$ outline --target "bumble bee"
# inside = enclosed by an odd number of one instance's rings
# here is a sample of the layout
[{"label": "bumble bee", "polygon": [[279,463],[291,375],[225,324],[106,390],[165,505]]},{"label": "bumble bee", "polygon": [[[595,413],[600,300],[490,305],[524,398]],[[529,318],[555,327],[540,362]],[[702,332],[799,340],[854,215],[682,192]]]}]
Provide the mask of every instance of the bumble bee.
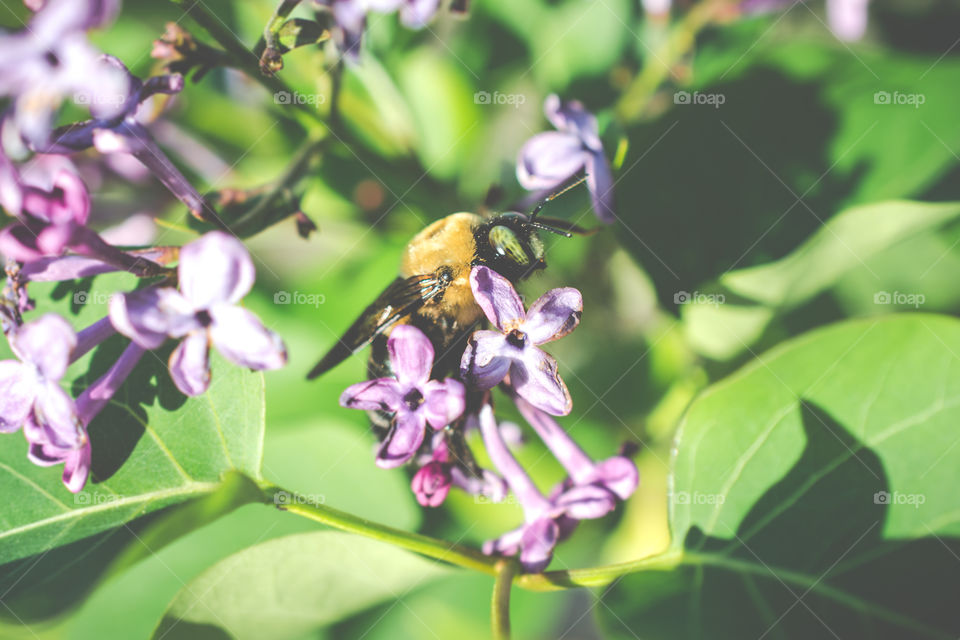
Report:
[{"label": "bumble bee", "polygon": [[[368,379],[393,376],[387,349],[387,336],[392,327],[404,323],[416,326],[428,337],[434,347],[435,357],[432,372],[434,378],[459,377],[459,364],[470,334],[485,317],[474,298],[469,279],[473,265],[485,265],[515,283],[546,267],[544,245],[537,232],[543,230],[568,237],[574,234],[588,235],[591,231],[557,219],[538,217],[539,210],[547,202],[580,183],[581,179],[547,198],[528,215],[510,212],[487,218],[471,213],[455,213],[432,223],[416,235],[405,248],[398,277],[369,305],[308,375],[308,380],[318,377],[361,349],[372,344],[367,370]],[[482,474],[466,444],[460,423],[446,427],[442,436],[455,462],[467,476],[479,478]],[[368,411],[371,427],[382,442],[394,426],[391,414],[382,411]],[[482,393],[468,393],[466,415],[480,406]],[[428,439],[423,446],[430,447]]]},{"label": "bumble bee", "polygon": [[510,212],[486,218],[476,214],[463,212],[450,215],[431,224],[416,235],[405,248],[398,277],[366,308],[340,339],[309,373],[307,379],[314,379],[340,363],[352,354],[374,343],[367,371],[370,378],[391,376],[386,350],[386,335],[395,324],[408,323],[422,330],[431,341],[435,349],[434,377],[440,378],[457,372],[467,337],[484,316],[474,299],[469,280],[472,266],[485,265],[515,283],[546,267],[544,246],[538,234],[541,229],[570,238],[573,233],[585,235],[591,232],[574,224],[555,219],[538,217],[539,210],[547,202],[580,183],[583,179],[545,199],[528,215]]}]

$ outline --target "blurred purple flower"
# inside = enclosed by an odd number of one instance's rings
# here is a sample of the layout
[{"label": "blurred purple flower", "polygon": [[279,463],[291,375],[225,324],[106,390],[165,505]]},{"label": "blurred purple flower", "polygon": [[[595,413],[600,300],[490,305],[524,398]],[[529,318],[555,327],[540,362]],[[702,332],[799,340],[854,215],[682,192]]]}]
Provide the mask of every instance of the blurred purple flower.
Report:
[{"label": "blurred purple flower", "polygon": [[[501,502],[506,496],[507,488],[503,479],[494,472],[484,469],[479,469],[479,475],[464,464],[458,463],[447,444],[445,432],[437,432],[434,437],[433,452],[418,461],[422,465],[412,479],[411,487],[418,501],[422,506],[436,507],[441,505],[452,487],[457,487],[471,495],[484,496],[489,502]],[[476,416],[470,416],[467,420],[473,420]],[[506,431],[501,424],[501,433]]]},{"label": "blurred purple flower", "polygon": [[430,379],[435,354],[430,340],[418,329],[410,325],[400,325],[393,329],[387,342],[390,362],[396,378],[379,378],[355,384],[347,388],[340,397],[341,406],[354,409],[377,410],[394,413],[393,424],[377,455],[377,465],[383,468],[391,468],[404,464],[414,456],[424,440],[427,424],[437,430],[442,429],[462,415],[465,405],[465,389],[459,381],[449,378],[442,381]]},{"label": "blurred purple flower", "polygon": [[[849,41],[859,40],[865,35],[868,22],[868,10],[869,0],[826,0],[827,23],[835,36],[842,40]],[[797,4],[799,0],[741,0],[739,7],[744,14],[755,14],[779,10]]]},{"label": "blurred purple flower", "polygon": [[77,345],[77,337],[70,325],[58,315],[47,314],[12,331],[8,337],[11,348],[18,360],[0,361],[0,432],[9,433],[18,430],[29,420],[47,442],[64,449],[76,449],[84,444],[85,437],[74,401],[59,385],[71,360],[71,355]]},{"label": "blurred purple flower", "polygon": [[90,208],[90,200],[86,187],[69,160],[58,156],[39,155],[29,164],[29,170],[21,174],[0,150],[0,205],[20,221],[0,230],[0,251],[9,258],[25,262],[45,256],[59,255],[75,240],[88,219]]},{"label": "blurred purple flower", "polygon": [[52,153],[72,153],[92,147],[105,154],[119,153],[132,155],[151,171],[195,216],[203,214],[205,202],[200,195],[157,145],[146,125],[156,116],[156,109],[151,98],[159,94],[170,95],[181,91],[184,84],[183,76],[179,74],[153,76],[144,81],[130,74],[122,62],[112,56],[104,56],[105,63],[125,78],[125,90],[111,95],[104,92],[88,103],[92,119],[58,128],[53,132],[53,140],[47,144],[31,146],[36,150]]},{"label": "blurred purple flower", "polygon": [[617,498],[624,501],[631,496],[639,484],[639,475],[635,463],[625,456],[614,456],[598,463],[594,462],[550,415],[538,409],[520,397],[514,395],[514,401],[521,414],[534,429],[563,467],[567,470],[569,477],[563,484],[564,490],[577,486],[593,486],[607,490]]},{"label": "blurred purple flower", "polygon": [[368,13],[372,11],[380,13],[390,13],[398,11],[401,23],[412,29],[422,29],[434,16],[439,8],[439,0],[315,0],[315,4],[328,10],[332,15],[337,27],[334,31],[334,38],[345,59],[356,63],[359,59],[363,33],[366,27]]},{"label": "blurred purple flower", "polygon": [[526,313],[521,299],[509,281],[486,266],[474,266],[469,279],[476,300],[490,321],[498,330],[479,330],[471,336],[461,362],[461,374],[464,380],[483,389],[491,389],[509,374],[511,383],[519,395],[535,406],[553,415],[567,415],[572,407],[572,401],[566,386],[559,376],[556,360],[536,346],[565,336],[578,325],[582,312],[582,298],[580,292],[572,288],[559,288],[548,291],[531,305]]},{"label": "blurred purple flower", "polygon": [[562,102],[557,95],[551,94],[545,101],[545,115],[558,131],[537,134],[527,141],[520,150],[517,161],[517,179],[526,190],[553,190],[583,169],[587,173],[587,183],[595,213],[603,222],[612,223],[616,218],[614,207],[613,176],[599,137],[598,126],[595,116],[585,110],[579,101]]},{"label": "blurred purple flower", "polygon": [[253,313],[236,305],[251,290],[255,277],[254,265],[246,249],[238,239],[215,230],[181,248],[178,268],[179,290],[168,287],[151,287],[112,297],[110,305],[110,319],[117,330],[145,349],[156,349],[168,338],[183,338],[171,355],[169,363],[171,375],[177,387],[186,395],[195,396],[204,393],[210,384],[209,349],[212,343],[225,358],[235,364],[255,370],[277,369],[285,365],[287,357],[285,346],[279,336],[264,327]]},{"label": "blurred purple flower", "polygon": [[[113,96],[125,93],[127,81],[123,74],[105,62],[87,40],[85,30],[111,22],[119,6],[116,0],[50,0],[42,4],[23,31],[0,34],[0,96],[10,96],[13,101],[13,123],[21,135],[33,145],[42,145],[48,142],[55,111],[67,96],[79,103],[94,104],[103,96]],[[111,106],[116,113],[122,105],[115,104]]]},{"label": "blurred purple flower", "polygon": [[602,487],[590,485],[585,486],[559,487],[548,498],[541,493],[508,449],[489,405],[485,405],[479,412],[480,428],[486,450],[491,460],[503,476],[524,511],[524,525],[496,539],[485,543],[483,549],[488,554],[519,555],[524,570],[528,572],[540,572],[549,565],[556,544],[570,534],[579,520],[598,518],[612,510],[616,504],[615,496]]}]

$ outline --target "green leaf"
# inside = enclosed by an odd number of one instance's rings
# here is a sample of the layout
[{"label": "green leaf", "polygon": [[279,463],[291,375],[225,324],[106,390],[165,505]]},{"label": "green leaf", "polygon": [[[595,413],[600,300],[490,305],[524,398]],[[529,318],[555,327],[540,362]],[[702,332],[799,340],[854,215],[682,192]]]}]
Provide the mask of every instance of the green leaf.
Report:
[{"label": "green leaf", "polygon": [[627,638],[623,625],[648,638],[957,637],[960,617],[952,599],[960,585],[956,563],[960,548],[960,520],[955,489],[960,479],[960,449],[955,428],[960,416],[960,321],[942,316],[914,314],[838,324],[791,340],[708,390],[691,407],[680,429],[671,479],[672,570],[636,573],[617,583],[604,599],[612,612],[600,611],[611,632]]},{"label": "green leaf", "polygon": [[417,587],[450,572],[446,567],[380,542],[336,532],[317,532],[284,537],[248,548],[222,561],[185,586],[169,608],[154,637],[173,638],[187,637],[201,628],[219,628],[235,638],[296,638],[383,601],[400,598]]},{"label": "green leaf", "polygon": [[[212,353],[212,383],[206,395],[188,399],[174,387],[165,362],[173,345],[164,349],[146,354],[115,396],[88,427],[92,450],[91,476],[84,490],[74,496],[61,484],[61,467],[38,467],[27,460],[25,442],[20,434],[5,436],[0,447],[0,490],[8,501],[0,517],[0,591],[12,616],[27,619],[44,618],[70,605],[114,565],[118,571],[193,528],[199,527],[240,505],[262,499],[251,479],[260,479],[264,429],[264,376],[238,368]],[[109,292],[132,288],[131,277],[101,276],[82,295],[61,286],[53,287],[54,301],[43,308],[61,313],[79,329],[103,315]],[[71,367],[68,374],[74,397],[110,367],[129,340],[115,335]],[[190,501],[187,512],[160,511]],[[45,287],[37,285],[30,292],[39,298]],[[143,529],[153,524],[148,536]]]},{"label": "green leaf", "polygon": [[[805,303],[832,286],[846,273],[865,264],[866,260],[924,231],[937,228],[960,216],[960,203],[927,203],[903,201],[891,201],[854,207],[836,215],[792,252],[779,260],[758,266],[725,273],[719,280],[726,290],[753,304],[686,305],[681,311],[692,346],[702,354],[719,359],[733,358],[758,340],[766,327],[776,316]],[[881,282],[877,282],[877,292],[883,289]]]}]

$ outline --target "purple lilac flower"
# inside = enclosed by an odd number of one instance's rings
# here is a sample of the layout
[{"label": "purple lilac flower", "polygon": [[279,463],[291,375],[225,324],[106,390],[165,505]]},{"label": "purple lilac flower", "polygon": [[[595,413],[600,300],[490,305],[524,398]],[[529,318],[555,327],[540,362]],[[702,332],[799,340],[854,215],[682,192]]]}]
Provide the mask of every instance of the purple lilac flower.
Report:
[{"label": "purple lilac flower", "polygon": [[545,101],[545,115],[558,131],[537,134],[525,143],[518,154],[517,167],[517,178],[522,187],[529,190],[553,190],[582,170],[586,171],[587,183],[595,213],[603,222],[612,223],[615,219],[612,171],[604,153],[595,116],[588,112],[579,101],[562,102],[557,95],[551,94]]},{"label": "purple lilac flower", "polygon": [[195,396],[204,393],[210,384],[209,349],[212,343],[229,362],[255,370],[277,369],[285,365],[287,357],[285,346],[278,335],[264,327],[255,314],[237,305],[251,289],[255,278],[254,265],[246,249],[239,240],[223,232],[214,231],[207,234],[181,248],[178,268],[179,290],[169,287],[151,287],[112,297],[110,305],[110,319],[117,330],[145,349],[156,349],[169,338],[182,339],[168,361],[171,375],[177,387],[186,395]]},{"label": "purple lilac flower", "polygon": [[358,61],[363,32],[366,28],[367,14],[372,11],[380,13],[391,13],[398,10],[401,23],[412,29],[422,29],[434,16],[439,8],[439,0],[315,0],[315,4],[328,10],[333,17],[337,27],[334,32],[334,38],[344,57],[353,62]]},{"label": "purple lilac flower", "polygon": [[0,432],[11,433],[21,428],[29,445],[28,458],[41,467],[64,463],[63,483],[71,492],[82,490],[89,472],[90,446],[85,427],[103,407],[132,369],[139,357],[136,352],[139,348],[132,345],[106,375],[92,385],[75,401],[59,385],[69,365],[115,332],[106,317],[77,334],[63,318],[54,314],[47,314],[11,331],[8,336],[11,348],[19,360],[0,361]]},{"label": "purple lilac flower", "polygon": [[[443,503],[452,487],[456,487],[471,495],[483,496],[491,502],[501,502],[506,496],[507,488],[503,479],[495,473],[486,469],[481,469],[479,476],[470,472],[466,466],[458,463],[446,442],[446,434],[438,431],[433,438],[432,451],[417,462],[423,466],[413,475],[411,487],[419,503],[426,507],[436,507]],[[501,433],[506,436],[508,431],[501,423]],[[475,416],[471,415],[468,420],[475,420]]]},{"label": "purple lilac flower", "polygon": [[85,390],[76,400],[76,410],[84,436],[84,444],[77,448],[64,448],[44,437],[42,433],[34,433],[29,420],[24,429],[29,445],[28,458],[37,465],[44,466],[64,464],[62,480],[67,489],[74,493],[80,492],[85,485],[89,475],[92,451],[90,442],[86,435],[86,428],[97,414],[103,409],[132,371],[146,350],[131,342],[113,366],[102,376]]},{"label": "purple lilac flower", "polygon": [[377,464],[383,468],[391,468],[404,464],[414,456],[423,442],[427,424],[437,430],[441,430],[463,414],[465,403],[465,389],[459,381],[449,378],[442,381],[430,379],[435,353],[430,341],[418,328],[408,325],[400,325],[393,329],[387,342],[390,363],[396,378],[380,378],[355,384],[345,389],[340,399],[341,406],[348,408],[385,411],[394,413],[393,424],[377,455]]},{"label": "purple lilac flower", "polygon": [[[65,97],[73,97],[76,102],[91,104],[104,95],[111,96],[125,93],[126,78],[114,68],[104,62],[99,53],[87,41],[85,30],[111,22],[120,4],[114,0],[50,0],[44,3],[22,31],[0,34],[0,95],[13,98],[12,121],[19,133],[33,145],[42,145],[48,142],[54,114]],[[121,105],[115,104],[113,108],[117,111]]]},{"label": "purple lilac flower", "polygon": [[[869,0],[826,0],[826,6],[827,22],[832,32],[841,40],[850,41],[860,40],[866,32],[868,21],[868,10]],[[741,12],[745,14],[755,14],[779,10],[789,6],[797,4],[798,0],[741,0],[739,7]]]},{"label": "purple lilac flower", "polygon": [[620,500],[625,500],[631,496],[639,484],[639,475],[635,463],[625,456],[614,456],[598,463],[594,462],[550,415],[538,409],[519,396],[514,395],[514,401],[521,414],[534,429],[569,475],[563,486],[568,489],[577,486],[592,486],[604,489]]},{"label": "purple lilac flower", "polygon": [[594,485],[559,487],[546,498],[537,488],[529,476],[512,455],[503,439],[490,406],[486,404],[479,412],[480,427],[486,449],[496,468],[500,471],[522,507],[524,515],[524,524],[515,530],[484,544],[483,551],[488,554],[499,553],[507,555],[519,554],[522,567],[529,572],[538,572],[549,566],[555,545],[571,533],[579,520],[600,518],[616,506],[616,499],[608,490]]},{"label": "purple lilac flower", "polygon": [[580,292],[572,288],[559,288],[548,291],[531,305],[525,313],[522,301],[509,281],[486,266],[475,266],[471,272],[470,283],[476,300],[490,321],[498,329],[476,331],[471,337],[461,362],[461,373],[464,380],[483,389],[489,389],[501,382],[509,374],[511,384],[521,396],[535,406],[554,415],[567,415],[572,407],[572,399],[558,372],[557,361],[536,346],[565,336],[578,325],[582,312],[582,298]]},{"label": "purple lilac flower", "polygon": [[169,95],[180,92],[185,84],[182,74],[158,75],[143,81],[129,73],[123,63],[113,56],[104,56],[105,63],[126,79],[126,90],[112,95],[102,94],[89,103],[92,119],[58,128],[54,133],[52,143],[41,145],[33,145],[33,149],[50,153],[72,153],[92,147],[105,154],[119,153],[132,155],[150,170],[197,217],[204,212],[204,200],[191,184],[173,164],[155,142],[146,125],[156,116],[156,110],[152,98],[158,94]]},{"label": "purple lilac flower", "polygon": [[32,425],[53,445],[66,449],[76,449],[83,445],[85,438],[73,399],[59,385],[65,373],[77,344],[77,337],[70,325],[58,315],[47,314],[14,330],[8,337],[11,349],[18,360],[0,361],[0,432],[8,433],[18,430],[30,419]]}]

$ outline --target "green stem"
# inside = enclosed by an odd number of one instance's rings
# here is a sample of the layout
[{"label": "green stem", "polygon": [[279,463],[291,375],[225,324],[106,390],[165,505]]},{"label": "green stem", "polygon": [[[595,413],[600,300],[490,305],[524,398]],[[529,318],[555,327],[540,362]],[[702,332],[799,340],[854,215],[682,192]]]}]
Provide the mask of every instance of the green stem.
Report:
[{"label": "green stem", "polygon": [[730,3],[730,0],[703,0],[692,7],[672,29],[663,46],[646,60],[642,70],[626,89],[615,106],[616,117],[622,122],[627,123],[632,122],[640,118],[653,95],[672,72],[675,65],[692,50],[699,32],[716,18],[719,10]]},{"label": "green stem", "polygon": [[606,586],[623,575],[648,570],[669,570],[679,565],[684,559],[683,551],[679,549],[670,549],[660,554],[633,561],[591,568],[544,572],[540,574],[528,574],[517,577],[516,586],[535,591],[552,591],[573,588]]},{"label": "green stem", "polygon": [[362,518],[334,508],[311,502],[295,493],[287,491],[272,485],[264,485],[263,489],[266,502],[276,504],[278,508],[338,529],[372,538],[439,560],[495,576],[497,559],[470,548],[414,533],[407,532]]},{"label": "green stem", "polygon": [[[235,34],[217,17],[210,13],[195,0],[169,0],[180,8],[210,34],[233,59],[233,66],[243,71],[250,77],[257,81],[274,94],[281,92],[293,93],[285,83],[274,76],[267,76],[260,72],[259,58],[239,40]],[[320,124],[324,124],[322,118],[309,104],[292,101],[293,106]]]},{"label": "green stem", "polygon": [[510,593],[514,578],[518,572],[519,566],[515,559],[503,558],[495,564],[496,572],[492,600],[491,616],[493,635],[494,640],[509,640],[511,634],[510,629]]}]

